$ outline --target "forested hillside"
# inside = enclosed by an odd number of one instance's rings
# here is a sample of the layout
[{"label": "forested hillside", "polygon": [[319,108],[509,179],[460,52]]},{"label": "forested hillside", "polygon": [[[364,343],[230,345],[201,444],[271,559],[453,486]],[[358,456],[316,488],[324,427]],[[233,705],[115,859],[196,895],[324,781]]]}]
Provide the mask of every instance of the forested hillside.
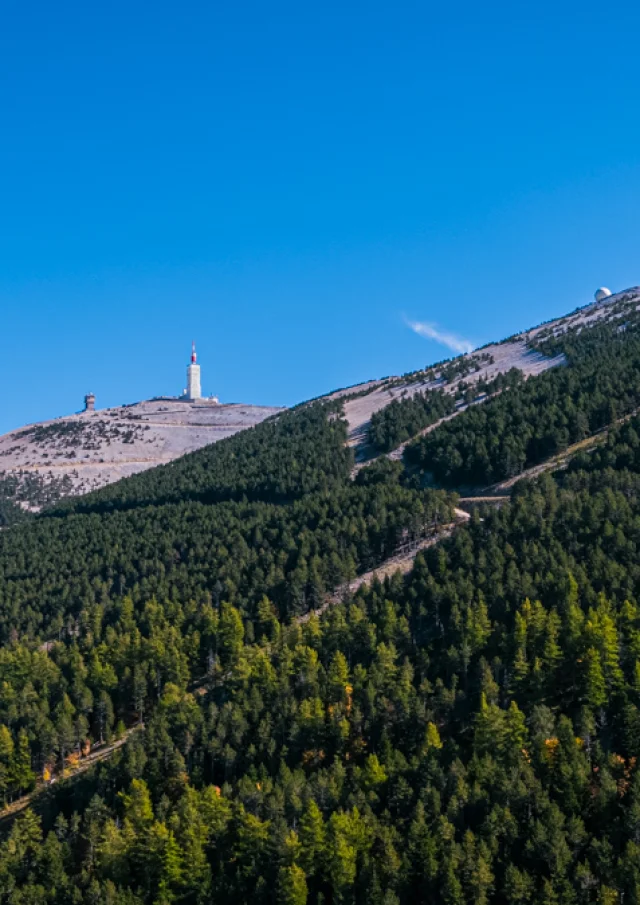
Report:
[{"label": "forested hillside", "polygon": [[369,440],[375,448],[384,452],[390,451],[419,432],[423,428],[454,411],[455,407],[454,397],[441,391],[425,391],[401,400],[394,400],[389,405],[372,415],[369,433]]},{"label": "forested hillside", "polygon": [[446,486],[485,485],[514,476],[606,426],[622,415],[635,411],[640,404],[640,318],[634,308],[624,322],[593,327],[589,330],[574,331],[539,343],[540,350],[550,353],[565,352],[569,366],[552,370],[518,385],[481,405],[470,408],[451,421],[409,445],[405,452],[408,463],[432,474],[436,481]]},{"label": "forested hillside", "polygon": [[432,390],[393,400],[390,404],[372,415],[369,430],[369,441],[378,451],[389,452],[446,416],[455,413],[457,405],[463,407],[501,392],[508,387],[521,385],[523,378],[522,372],[515,367],[488,381],[482,378],[468,382],[461,380],[452,391]]},{"label": "forested hillside", "polygon": [[[451,502],[443,492],[422,492],[402,485],[398,471],[373,468],[351,483],[352,454],[345,445],[345,425],[333,408],[318,404],[290,413],[165,467],[83,498],[0,535],[0,629],[4,710],[0,707],[8,754],[4,773],[0,772],[0,793],[9,798],[33,785],[35,774],[54,771],[72,753],[111,736],[117,723],[122,729],[144,719],[157,703],[167,681],[184,689],[225,672],[227,635],[232,648],[238,637],[257,642],[269,635],[273,620],[287,621],[319,606],[331,591],[392,554],[400,542],[420,538],[436,524],[451,519]],[[32,772],[17,766],[18,752]],[[134,634],[123,644],[122,628]]]},{"label": "forested hillside", "polygon": [[159,503],[194,500],[210,503],[228,500],[248,500],[279,503],[289,501],[317,491],[328,490],[345,481],[351,464],[351,454],[345,446],[345,427],[335,406],[324,406],[319,403],[294,412],[285,413],[254,428],[176,460],[168,465],[139,474],[77,499],[67,499],[55,512],[96,512]]},{"label": "forested hillside", "polygon": [[[0,495],[0,529],[7,527],[25,519],[26,515],[22,509],[11,499]],[[0,494],[3,492],[0,487]]]},{"label": "forested hillside", "polygon": [[[299,626],[284,629],[265,607],[260,644],[243,637],[242,623],[230,608],[209,609],[218,660],[206,696],[189,694],[187,663],[173,649],[145,732],[132,738],[123,754],[70,795],[62,790],[46,812],[46,845],[34,815],[18,819],[0,856],[5,886],[28,886],[45,901],[62,901],[78,888],[98,902],[213,901],[474,902],[601,902],[638,901],[639,707],[640,621],[637,600],[639,578],[640,474],[626,468],[594,467],[521,487],[510,506],[458,530],[454,539],[420,558],[410,577],[360,591],[352,602]],[[182,608],[147,604],[141,632],[134,624],[131,604],[124,602],[110,628],[112,661],[101,672],[117,672],[139,646],[158,651],[162,635],[183,626]],[[86,676],[96,671],[96,638],[88,625],[64,659],[48,666],[47,684],[59,683],[70,735],[79,680],[67,686],[74,659]],[[610,449],[609,459],[637,452],[639,441],[629,434]],[[42,672],[47,657],[35,653],[29,669]]]},{"label": "forested hillside", "polygon": [[[338,404],[305,406],[167,466],[69,503],[31,522],[0,532],[0,793],[8,802],[89,749],[139,727],[113,756],[72,782],[56,782],[13,822],[6,820],[0,848],[0,902],[147,905],[151,903],[309,905],[539,905],[640,903],[640,447],[640,346],[631,315],[624,323],[541,338],[539,348],[565,352],[569,365],[523,381],[515,375],[490,398],[434,429],[411,449],[413,471],[383,459],[350,478],[353,462]],[[334,588],[450,519],[455,496],[422,488],[421,470],[453,486],[503,475],[505,450],[516,449],[518,469],[604,426],[612,430],[564,470],[517,484],[510,502],[498,509],[485,508],[417,558],[411,574],[374,582],[318,616],[302,619]],[[443,451],[463,461],[447,471]],[[403,412],[396,408],[387,425],[394,432]]]}]

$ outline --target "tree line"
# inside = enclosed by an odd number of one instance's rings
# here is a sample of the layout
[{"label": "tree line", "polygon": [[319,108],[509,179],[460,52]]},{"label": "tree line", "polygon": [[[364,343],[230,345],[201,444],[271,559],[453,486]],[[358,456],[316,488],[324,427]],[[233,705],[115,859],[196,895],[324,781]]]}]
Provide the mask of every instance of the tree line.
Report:
[{"label": "tree line", "polygon": [[407,463],[433,476],[436,482],[448,487],[483,486],[514,476],[554,455],[636,409],[640,403],[640,341],[635,320],[622,333],[615,323],[577,334],[554,340],[552,351],[565,350],[569,366],[557,367],[508,389],[483,404],[468,409],[408,446],[405,451]]},{"label": "tree line", "polygon": [[442,389],[427,390],[395,399],[389,404],[372,415],[368,435],[370,443],[380,452],[389,452],[416,435],[423,429],[456,411],[457,406],[470,404],[484,396],[500,392],[509,387],[520,385],[523,379],[522,371],[513,367],[508,372],[499,374],[491,380],[481,379],[469,382],[462,380],[449,393]]}]

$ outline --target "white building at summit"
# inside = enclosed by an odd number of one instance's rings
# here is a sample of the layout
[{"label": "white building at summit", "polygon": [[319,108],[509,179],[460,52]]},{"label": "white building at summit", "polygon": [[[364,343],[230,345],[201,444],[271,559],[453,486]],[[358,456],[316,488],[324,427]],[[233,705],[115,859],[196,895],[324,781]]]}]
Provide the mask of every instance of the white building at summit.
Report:
[{"label": "white building at summit", "polygon": [[187,386],[185,395],[188,400],[196,400],[202,398],[201,387],[200,366],[196,363],[197,359],[196,353],[195,342],[192,342],[192,348],[191,361],[187,369]]}]

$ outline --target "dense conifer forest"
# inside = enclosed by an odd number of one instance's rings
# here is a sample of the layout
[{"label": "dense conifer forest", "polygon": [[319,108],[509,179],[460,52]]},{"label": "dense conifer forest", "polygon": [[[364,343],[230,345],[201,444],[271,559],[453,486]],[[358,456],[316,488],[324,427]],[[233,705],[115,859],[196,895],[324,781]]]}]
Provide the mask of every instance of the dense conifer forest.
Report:
[{"label": "dense conifer forest", "polygon": [[550,370],[534,379],[525,381],[481,405],[473,407],[408,446],[406,455],[408,463],[431,474],[439,484],[452,487],[485,486],[500,480],[513,477],[610,424],[618,418],[635,410],[640,403],[640,339],[638,335],[638,314],[634,313],[624,325],[597,327],[541,343],[539,349],[550,354],[565,353],[569,366]]},{"label": "dense conifer forest", "polygon": [[[407,452],[408,468],[382,459],[351,477],[353,462],[339,408],[316,402],[175,462],[58,507],[0,534],[0,795],[8,803],[94,747],[127,737],[112,757],[73,780],[55,782],[16,817],[0,822],[0,902],[23,903],[290,905],[489,905],[640,904],[640,417],[640,346],[631,317],[624,332],[611,325],[540,342],[541,351],[565,352],[567,365],[526,381],[513,379],[491,398],[434,429]],[[609,425],[612,429],[563,469],[517,484],[508,504],[475,509],[470,521],[417,556],[413,571],[364,586],[318,616],[310,613],[335,588],[451,519],[455,496],[423,485],[425,475],[449,487],[497,480]]]},{"label": "dense conifer forest", "polygon": [[[423,429],[456,411],[456,405],[465,406],[501,392],[508,387],[519,386],[523,380],[522,372],[514,367],[507,372],[499,374],[491,380],[480,379],[468,381],[460,380],[450,393],[440,389],[419,392],[396,399],[388,405],[373,414],[370,421],[369,440],[372,446],[379,451],[386,452],[392,451],[403,443],[419,434]],[[455,369],[450,367],[456,377]]]},{"label": "dense conifer forest", "polygon": [[437,390],[417,393],[404,399],[395,399],[389,405],[372,415],[369,431],[370,442],[378,450],[385,452],[390,451],[417,434],[423,428],[454,411],[455,407],[454,396]]},{"label": "dense conifer forest", "polygon": [[[0,529],[7,527],[25,519],[26,514],[8,495],[4,497],[0,496]],[[0,493],[3,491],[0,486]]]}]

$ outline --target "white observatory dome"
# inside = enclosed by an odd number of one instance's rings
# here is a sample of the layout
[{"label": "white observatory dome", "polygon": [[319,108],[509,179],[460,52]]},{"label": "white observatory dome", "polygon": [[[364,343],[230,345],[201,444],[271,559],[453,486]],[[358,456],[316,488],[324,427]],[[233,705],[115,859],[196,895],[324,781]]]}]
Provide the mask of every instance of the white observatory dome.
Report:
[{"label": "white observatory dome", "polygon": [[601,302],[612,295],[611,291],[606,287],[599,287],[595,293],[595,302]]}]

